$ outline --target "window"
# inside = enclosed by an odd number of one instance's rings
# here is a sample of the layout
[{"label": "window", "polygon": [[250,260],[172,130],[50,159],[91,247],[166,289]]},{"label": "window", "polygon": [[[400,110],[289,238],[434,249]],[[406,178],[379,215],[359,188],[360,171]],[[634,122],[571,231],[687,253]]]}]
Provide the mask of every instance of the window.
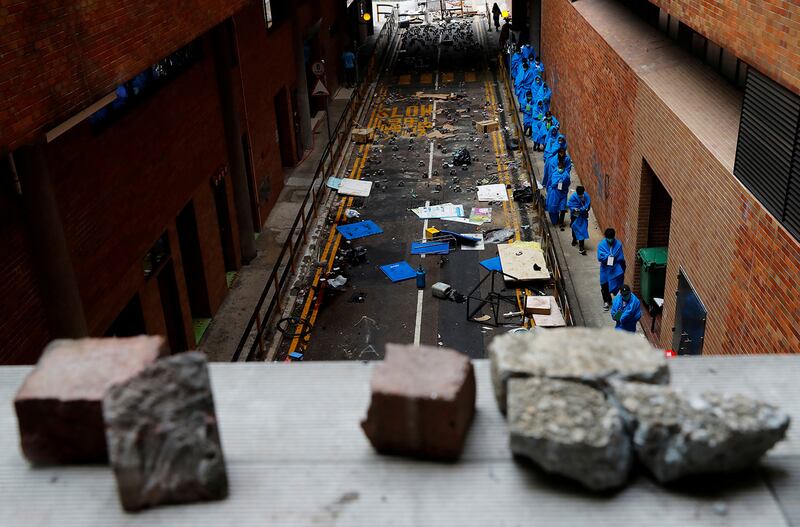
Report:
[{"label": "window", "polygon": [[127,82],[117,87],[115,91],[117,98],[108,105],[94,113],[89,119],[94,131],[98,133],[114,122],[136,104],[151,94],[158,88],[179,75],[199,60],[203,51],[199,41],[195,41],[180,49],[143,71]]},{"label": "window", "polygon": [[747,77],[734,171],[735,175],[756,197],[793,235],[796,239],[800,240],[800,97],[750,67]]}]

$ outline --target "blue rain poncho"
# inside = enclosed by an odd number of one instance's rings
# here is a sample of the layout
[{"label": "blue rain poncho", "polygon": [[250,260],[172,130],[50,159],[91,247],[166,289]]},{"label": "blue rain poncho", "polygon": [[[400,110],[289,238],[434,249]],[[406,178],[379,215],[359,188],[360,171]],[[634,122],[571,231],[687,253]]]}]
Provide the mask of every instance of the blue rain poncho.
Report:
[{"label": "blue rain poncho", "polygon": [[[624,273],[624,269],[621,263],[625,260],[622,243],[615,238],[611,247],[605,239],[598,244],[597,253],[597,258],[600,263],[600,284],[608,284],[609,290],[612,294],[616,294],[623,285]],[[609,257],[613,257],[612,265],[608,265]]]},{"label": "blue rain poncho", "polygon": [[[559,161],[558,152],[556,154],[548,159],[544,164],[543,186],[546,186],[549,181],[552,174],[556,169],[557,171]],[[570,172],[573,166],[570,155],[567,153],[564,159],[564,166],[566,171]]]},{"label": "blue rain poncho", "polygon": [[558,128],[552,127],[548,130],[547,141],[545,147],[543,158],[545,163],[552,157],[556,156],[558,151],[562,144],[566,150],[566,139],[564,135],[558,133]]},{"label": "blue rain poncho", "polygon": [[566,170],[558,169],[552,173],[547,188],[546,208],[549,213],[558,213],[566,208],[566,203],[570,182],[570,173]]},{"label": "blue rain poncho", "polygon": [[532,101],[528,102],[526,98],[526,101],[523,107],[523,125],[526,130],[529,127],[531,127],[532,131],[535,126],[534,121],[535,120],[534,113],[536,110]]},{"label": "blue rain poncho", "polygon": [[616,319],[617,313],[620,313],[620,318],[616,322],[616,329],[635,333],[637,323],[641,317],[641,304],[638,298],[632,292],[628,301],[625,301],[622,294],[617,295],[613,300],[611,311],[612,318]]},{"label": "blue rain poncho", "polygon": [[545,111],[550,111],[550,105],[552,96],[552,92],[550,88],[544,81],[540,90],[538,98],[544,101],[545,107]]},{"label": "blue rain poncho", "polygon": [[534,50],[532,46],[528,44],[526,44],[521,47],[521,52],[523,57],[527,60],[532,61],[535,56]]},{"label": "blue rain poncho", "polygon": [[519,71],[515,81],[515,93],[521,109],[524,106],[526,93],[531,89],[531,85],[535,77],[534,71],[529,67],[525,69],[524,65]]},{"label": "blue rain poncho", "polygon": [[585,191],[583,195],[578,195],[576,191],[568,199],[567,205],[571,215],[571,228],[575,236],[575,240],[584,240],[589,239],[588,226],[588,217],[591,204],[590,196]]},{"label": "blue rain poncho", "polygon": [[540,61],[536,61],[534,60],[532,64],[531,64],[533,69],[535,70],[537,74],[543,76],[545,68],[543,63]]},{"label": "blue rain poncho", "polygon": [[543,84],[542,78],[540,76],[536,75],[530,89],[531,90],[534,101],[541,99],[540,96]]},{"label": "blue rain poncho", "polygon": [[544,145],[547,140],[547,135],[548,131],[544,123],[544,111],[539,111],[534,117],[534,125],[532,131],[532,140],[536,143]]},{"label": "blue rain poncho", "polygon": [[521,52],[516,52],[511,56],[510,61],[510,68],[511,78],[515,79],[518,72],[521,66],[522,60],[523,60],[523,56]]}]

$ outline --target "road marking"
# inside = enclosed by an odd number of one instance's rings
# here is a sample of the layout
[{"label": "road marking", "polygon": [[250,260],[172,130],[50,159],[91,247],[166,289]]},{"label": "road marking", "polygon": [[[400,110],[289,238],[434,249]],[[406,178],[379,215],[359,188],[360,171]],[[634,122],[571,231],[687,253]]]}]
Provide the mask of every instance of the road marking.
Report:
[{"label": "road marking", "polygon": [[[341,238],[335,228],[341,219],[344,210],[352,204],[353,198],[349,198],[340,202],[334,224],[330,230],[326,244],[320,257],[320,261],[325,261],[328,255],[327,273],[333,267],[334,257],[338,248]],[[313,292],[318,285],[323,273],[322,268],[318,268],[315,274],[304,305],[300,318],[304,320],[313,306],[312,314],[308,325],[312,328],[321,302],[321,296],[315,303]],[[359,180],[369,154],[370,147],[368,143],[357,150],[361,153],[361,157],[357,157],[353,167],[353,178]],[[296,351],[300,343],[300,337],[294,337],[290,345],[288,354]],[[373,125],[381,105],[379,104],[372,109],[369,126]],[[303,342],[307,343],[310,339],[310,333],[303,338]],[[305,325],[301,324],[298,329],[302,330]],[[287,353],[286,361],[290,360]],[[332,247],[333,251],[329,252]]]},{"label": "road marking", "polygon": [[418,290],[417,306],[414,339],[414,345],[419,347],[420,343],[421,333],[422,311],[423,302],[424,294],[424,290]]}]

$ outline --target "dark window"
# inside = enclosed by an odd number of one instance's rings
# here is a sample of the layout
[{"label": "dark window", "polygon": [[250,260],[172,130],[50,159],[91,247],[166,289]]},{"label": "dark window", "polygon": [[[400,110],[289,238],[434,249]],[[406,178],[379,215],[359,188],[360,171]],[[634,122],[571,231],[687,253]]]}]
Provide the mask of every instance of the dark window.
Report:
[{"label": "dark window", "polygon": [[143,71],[127,82],[117,87],[115,91],[117,98],[111,103],[93,114],[89,119],[94,131],[98,133],[114,122],[142,100],[148,97],[159,88],[200,60],[202,53],[200,41],[195,41],[180,49]]},{"label": "dark window", "polygon": [[800,97],[753,69],[749,67],[741,119],[734,174],[781,223],[800,241],[800,149]]}]

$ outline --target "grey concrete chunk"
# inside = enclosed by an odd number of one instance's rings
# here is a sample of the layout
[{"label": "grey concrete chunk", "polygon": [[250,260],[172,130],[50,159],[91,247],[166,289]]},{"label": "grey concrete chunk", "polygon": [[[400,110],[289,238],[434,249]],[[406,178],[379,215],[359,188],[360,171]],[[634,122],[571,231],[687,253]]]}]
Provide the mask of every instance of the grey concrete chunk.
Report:
[{"label": "grey concrete chunk", "polygon": [[535,376],[578,381],[601,385],[612,378],[660,384],[669,383],[669,370],[663,352],[656,349],[640,336],[610,329],[574,328],[561,328],[534,332],[501,335],[493,339],[489,347],[493,387],[499,408],[504,414],[506,409],[506,384],[510,378]]},{"label": "grey concrete chunk", "polygon": [[511,438],[510,443],[512,452],[530,459],[546,471],[568,477],[577,481],[593,491],[620,487],[627,481],[633,458],[632,448],[618,409],[605,400],[603,393],[580,383],[532,377],[527,379],[511,379],[508,383],[508,420]]},{"label": "grey concrete chunk", "polygon": [[136,377],[111,388],[103,402],[103,407],[110,460],[117,482],[120,499],[125,510],[134,511],[163,504],[172,504],[221,499],[228,495],[228,483],[205,356],[201,353],[193,352],[173,356],[159,361],[145,369]]},{"label": "grey concrete chunk", "polygon": [[388,344],[385,360],[375,368],[371,382],[372,397],[367,417],[362,423],[362,428],[375,449],[382,453],[410,456],[438,460],[455,460],[460,456],[466,435],[474,417],[476,393],[476,384],[472,363],[465,355],[451,350],[426,346],[417,347]]},{"label": "grey concrete chunk", "polygon": [[773,406],[740,395],[728,396],[710,392],[696,396],[686,396],[668,387],[636,383],[614,382],[611,386],[614,400],[618,403],[629,428],[632,432],[634,448],[639,459],[660,482],[668,482],[693,474],[737,471],[752,466],[779,441],[785,437],[789,424],[789,417]]},{"label": "grey concrete chunk", "polygon": [[141,337],[65,340],[55,340],[46,347],[36,367],[25,380],[16,395],[14,402],[18,420],[22,450],[27,459],[36,464],[63,464],[102,463],[107,460],[107,454],[102,412],[102,400],[109,387],[137,375],[141,370],[166,352],[164,337]]}]

